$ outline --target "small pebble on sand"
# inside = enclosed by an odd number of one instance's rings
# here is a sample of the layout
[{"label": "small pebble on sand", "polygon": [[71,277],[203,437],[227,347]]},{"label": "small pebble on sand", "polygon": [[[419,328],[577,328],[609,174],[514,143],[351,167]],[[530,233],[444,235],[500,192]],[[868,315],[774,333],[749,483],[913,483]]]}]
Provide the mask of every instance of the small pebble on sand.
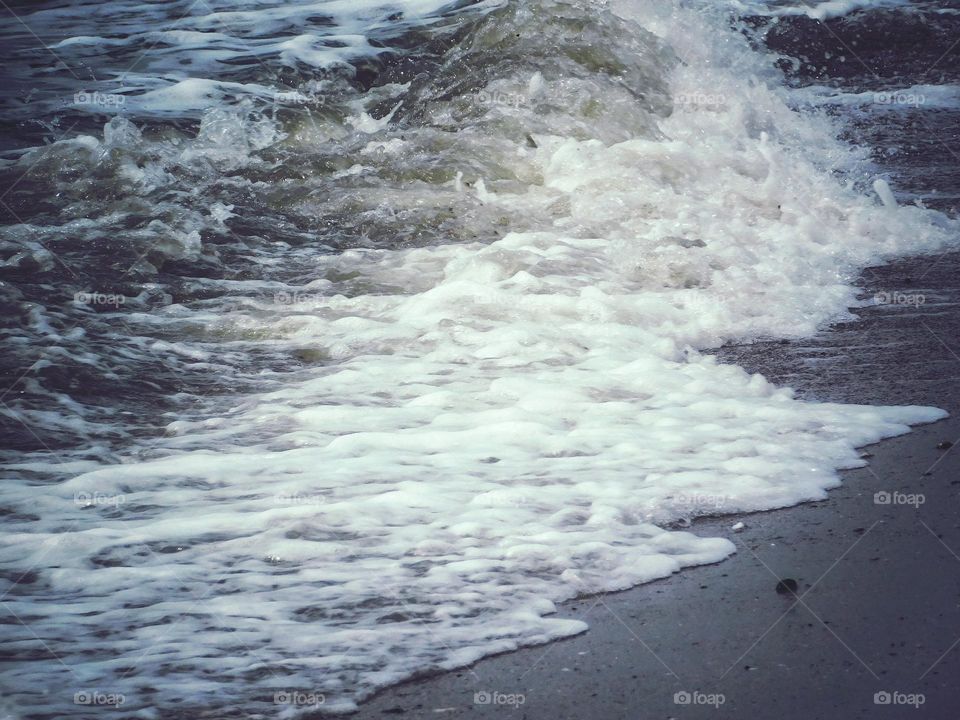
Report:
[{"label": "small pebble on sand", "polygon": [[783,595],[796,594],[798,587],[797,581],[791,578],[786,578],[779,582],[776,587],[776,592]]}]

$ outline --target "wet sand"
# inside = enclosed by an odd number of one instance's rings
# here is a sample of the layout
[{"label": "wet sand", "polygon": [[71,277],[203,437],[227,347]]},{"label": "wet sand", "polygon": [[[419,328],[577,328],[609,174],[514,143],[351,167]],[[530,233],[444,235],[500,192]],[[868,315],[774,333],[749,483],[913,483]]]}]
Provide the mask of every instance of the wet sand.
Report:
[{"label": "wet sand", "polygon": [[[870,466],[843,473],[843,484],[824,501],[765,513],[698,520],[690,530],[699,534],[728,537],[738,546],[737,555],[717,565],[688,569],[669,578],[619,593],[585,597],[561,605],[557,616],[586,619],[591,630],[574,638],[485,659],[468,668],[419,679],[387,689],[363,705],[354,718],[510,717],[531,720],[644,720],[648,718],[843,718],[960,719],[960,415],[960,252],[937,257],[913,259],[866,271],[860,285],[897,302],[861,310],[859,321],[841,324],[808,341],[723,348],[718,356],[797,390],[804,398],[844,402],[933,405],[948,410],[952,417],[863,450]],[[740,520],[746,527],[737,533],[731,527]]]}]

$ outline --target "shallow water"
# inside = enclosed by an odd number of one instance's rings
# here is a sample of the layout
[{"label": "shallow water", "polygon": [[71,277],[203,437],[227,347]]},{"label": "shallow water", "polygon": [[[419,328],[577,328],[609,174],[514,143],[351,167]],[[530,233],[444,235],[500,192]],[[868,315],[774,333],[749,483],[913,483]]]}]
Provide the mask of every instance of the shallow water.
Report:
[{"label": "shallow water", "polygon": [[[13,712],[28,717],[91,716],[122,697],[121,713],[206,717],[348,710],[378,688],[429,669],[458,667],[481,656],[584,631],[584,623],[550,618],[553,603],[582,593],[621,589],[729,555],[732,543],[681,531],[696,516],[780,507],[822,497],[840,469],[863,464],[855,448],[943,416],[940,410],[809,403],[706,353],[725,343],[806,336],[868,303],[853,286],[861,268],[907,253],[935,253],[956,245],[955,183],[932,189],[911,167],[910,121],[948,125],[957,108],[952,66],[918,54],[900,78],[872,70],[885,45],[860,45],[855,58],[799,51],[820,18],[836,17],[838,43],[915,21],[948,34],[955,17],[932,3],[849,3],[750,5],[542,0],[511,3],[48,3],[5,27],[16,57],[5,92],[6,162],[0,171],[5,345],[3,514],[7,659],[3,674]],[[902,155],[870,153],[890,132],[903,138]],[[50,47],[37,49],[25,25]]]}]

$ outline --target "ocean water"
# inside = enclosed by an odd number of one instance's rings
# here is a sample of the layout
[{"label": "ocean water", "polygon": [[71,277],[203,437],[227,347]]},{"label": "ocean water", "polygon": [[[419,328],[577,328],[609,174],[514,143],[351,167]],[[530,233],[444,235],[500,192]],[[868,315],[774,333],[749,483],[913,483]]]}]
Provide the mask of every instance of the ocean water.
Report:
[{"label": "ocean water", "polygon": [[[0,182],[0,294],[4,308],[1,405],[4,481],[0,486],[3,711],[14,718],[117,717],[167,718],[290,717],[309,712],[347,712],[379,688],[428,671],[460,667],[481,657],[586,631],[585,623],[550,617],[556,603],[582,594],[622,589],[730,555],[732,542],[689,532],[692,518],[783,507],[824,497],[843,469],[865,464],[857,448],[945,416],[939,409],[811,403],[709,354],[724,343],[805,337],[873,302],[855,287],[861,269],[894,257],[956,248],[958,233],[948,158],[940,188],[911,163],[960,112],[952,58],[884,56],[884,32],[951,33],[958,21],[949,4],[856,0],[786,3],[631,0],[234,2],[115,2],[14,3],[1,33],[11,58],[0,95],[4,135]],[[837,48],[808,42],[824,20],[836,23]]]}]

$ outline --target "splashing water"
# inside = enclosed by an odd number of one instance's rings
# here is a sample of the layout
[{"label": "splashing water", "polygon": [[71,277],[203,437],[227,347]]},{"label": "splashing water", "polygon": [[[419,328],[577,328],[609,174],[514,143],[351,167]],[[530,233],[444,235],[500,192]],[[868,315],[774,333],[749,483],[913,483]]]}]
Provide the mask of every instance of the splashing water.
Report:
[{"label": "splashing water", "polygon": [[[10,450],[3,502],[8,606],[24,624],[5,626],[18,663],[5,674],[15,702],[30,712],[83,716],[74,694],[92,689],[124,696],[124,711],[177,708],[191,717],[221,717],[232,711],[276,713],[276,692],[315,693],[327,711],[348,710],[377,689],[428,669],[458,667],[490,654],[580,633],[583,622],[550,618],[555,603],[581,594],[622,589],[729,555],[732,543],[670,528],[698,516],[769,509],[820,498],[838,482],[836,470],[863,464],[855,448],[944,416],[938,409],[809,403],[704,353],[726,342],[806,336],[858,306],[853,282],[861,268],[897,255],[941,250],[957,236],[955,223],[924,207],[879,202],[862,151],[838,140],[836,123],[819,110],[795,111],[797,95],[719,10],[664,2],[545,0],[457,8],[417,1],[393,7],[298,2],[190,17],[184,29],[158,31],[159,19],[122,20],[111,37],[73,36],[53,48],[117,47],[116,63],[154,39],[163,48],[125,78],[109,108],[86,102],[77,122],[106,124],[20,154],[3,170],[11,216],[3,231],[9,298],[23,313],[10,331],[11,367],[28,367],[38,343],[44,348],[10,408],[33,429]],[[34,632],[63,663],[35,651]],[[78,19],[59,10],[50,26]]]}]

